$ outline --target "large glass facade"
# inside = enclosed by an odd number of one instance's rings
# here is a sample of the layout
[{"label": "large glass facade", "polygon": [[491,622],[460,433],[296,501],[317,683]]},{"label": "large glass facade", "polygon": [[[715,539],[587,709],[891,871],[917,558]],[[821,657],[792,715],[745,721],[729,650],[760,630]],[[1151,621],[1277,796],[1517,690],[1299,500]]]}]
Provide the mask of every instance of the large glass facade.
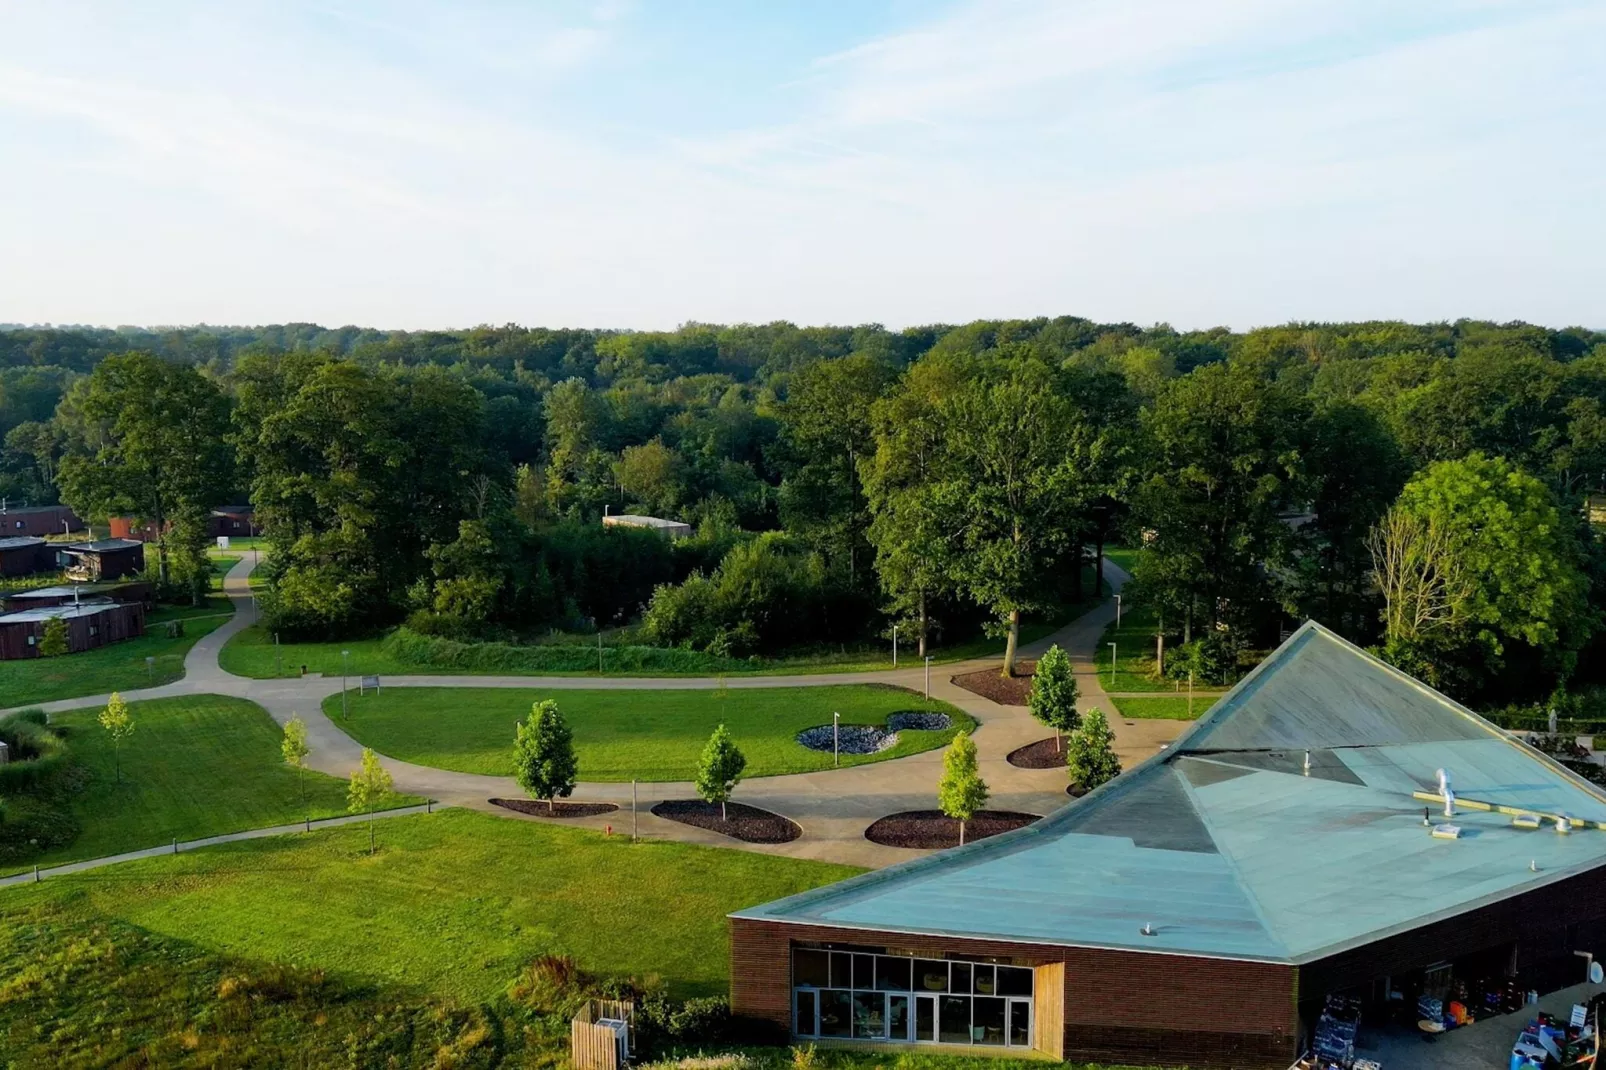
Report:
[{"label": "large glass facade", "polygon": [[793,951],[794,1031],[800,1037],[1019,1047],[1031,1047],[1034,972],[1031,968],[966,960],[926,959],[847,950],[798,948]]}]

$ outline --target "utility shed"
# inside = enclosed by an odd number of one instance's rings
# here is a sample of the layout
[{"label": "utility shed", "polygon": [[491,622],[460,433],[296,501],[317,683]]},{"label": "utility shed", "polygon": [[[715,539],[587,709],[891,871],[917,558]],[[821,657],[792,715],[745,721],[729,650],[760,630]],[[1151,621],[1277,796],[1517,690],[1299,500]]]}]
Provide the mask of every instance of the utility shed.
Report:
[{"label": "utility shed", "polygon": [[58,553],[69,579],[84,581],[108,581],[139,574],[145,568],[144,544],[138,540],[123,538],[112,538],[91,542],[69,544],[59,547]]},{"label": "utility shed", "polygon": [[655,517],[630,514],[604,516],[603,521],[604,527],[631,527],[653,530],[671,539],[690,537],[694,530],[686,523]]},{"label": "utility shed", "polygon": [[[733,1008],[818,1042],[960,1045],[1001,1054],[1032,1048],[1059,1058],[1162,1065],[1287,1067],[1303,1049],[1329,994],[1353,1001],[1452,998],[1455,984],[1553,989],[1583,980],[1583,954],[1606,954],[1606,794],[1448,698],[1308,622],[1169,749],[1032,826],[731,915]],[[1449,819],[1438,791],[1442,768],[1460,801]],[[1432,826],[1452,821],[1460,838],[1439,838]]]},{"label": "utility shed", "polygon": [[55,556],[45,539],[36,537],[6,537],[0,534],[0,576],[22,576],[49,571],[55,566]]},{"label": "utility shed", "polygon": [[68,653],[76,653],[144,635],[144,607],[138,603],[122,604],[104,600],[73,605],[61,605],[0,615],[0,661],[39,657],[38,647],[50,619],[61,618],[67,623]]}]

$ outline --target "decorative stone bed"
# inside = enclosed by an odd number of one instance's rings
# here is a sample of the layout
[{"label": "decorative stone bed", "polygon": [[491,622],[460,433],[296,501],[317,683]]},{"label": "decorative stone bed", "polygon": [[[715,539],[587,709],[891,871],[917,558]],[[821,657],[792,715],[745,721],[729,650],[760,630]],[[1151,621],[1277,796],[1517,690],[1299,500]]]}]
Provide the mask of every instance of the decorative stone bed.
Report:
[{"label": "decorative stone bed", "polygon": [[859,755],[877,754],[897,745],[900,731],[943,731],[953,726],[952,717],[943,713],[919,711],[904,711],[891,714],[887,719],[885,727],[878,726],[843,724],[837,728],[829,724],[806,729],[798,734],[797,741],[805,747],[817,751],[832,752],[834,745],[842,754]]},{"label": "decorative stone bed", "polygon": [[709,830],[750,843],[769,844],[791,842],[802,834],[801,827],[786,817],[763,809],[735,802],[726,803],[723,816],[721,806],[698,800],[666,800],[652,807],[651,813],[658,817]]},{"label": "decorative stone bed", "polygon": [[[885,846],[918,849],[942,849],[959,845],[960,823],[936,810],[922,810],[896,813],[880,819],[870,825],[864,833],[866,840]],[[1040,819],[1040,815],[1020,812],[984,810],[976,814],[964,827],[966,844],[1031,824]]]},{"label": "decorative stone bed", "polygon": [[539,800],[491,798],[489,802],[493,805],[519,813],[542,818],[575,818],[595,816],[615,812],[620,808],[615,804],[604,802],[574,802],[556,799],[550,809],[547,802]]}]

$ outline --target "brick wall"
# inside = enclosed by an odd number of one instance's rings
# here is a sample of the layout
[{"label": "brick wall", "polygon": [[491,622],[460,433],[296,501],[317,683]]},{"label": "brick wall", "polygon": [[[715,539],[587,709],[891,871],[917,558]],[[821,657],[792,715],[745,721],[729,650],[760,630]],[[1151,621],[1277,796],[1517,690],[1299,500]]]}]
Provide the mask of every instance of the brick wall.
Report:
[{"label": "brick wall", "polygon": [[1176,1065],[1286,1068],[1294,1059],[1298,1028],[1294,969],[1284,966],[1156,954],[1064,948],[980,940],[949,940],[740,919],[732,920],[732,1000],[734,1012],[790,1029],[790,946],[792,941],[893,947],[931,956],[1007,957],[1025,965],[1065,962],[1065,1056],[1071,1058]]}]

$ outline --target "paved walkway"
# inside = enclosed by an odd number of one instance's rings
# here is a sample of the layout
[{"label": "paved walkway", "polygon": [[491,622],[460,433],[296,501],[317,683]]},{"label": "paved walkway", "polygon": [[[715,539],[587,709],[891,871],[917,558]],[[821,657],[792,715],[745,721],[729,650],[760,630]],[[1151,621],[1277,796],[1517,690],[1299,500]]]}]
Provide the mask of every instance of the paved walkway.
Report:
[{"label": "paved walkway", "polygon": [[[908,859],[916,852],[874,845],[862,837],[867,823],[893,812],[933,807],[943,752],[936,750],[899,759],[848,768],[746,780],[737,789],[738,800],[783,814],[800,823],[804,835],[787,845],[746,845],[715,833],[653,817],[648,811],[657,801],[694,796],[690,783],[643,782],[636,791],[641,834],[873,867]],[[311,768],[343,778],[360,762],[361,746],[322,713],[322,700],[341,691],[340,678],[247,679],[223,671],[217,656],[226,642],[253,621],[249,581],[256,555],[236,561],[225,578],[224,591],[236,606],[235,616],[191,647],[182,680],[158,687],[125,692],[127,699],[146,699],[205,694],[241,697],[263,706],[280,725],[298,714],[308,726]],[[992,789],[991,807],[1047,814],[1067,802],[1063,770],[1025,770],[1007,764],[1007,753],[1048,734],[1023,708],[998,704],[952,684],[952,676],[999,664],[995,658],[950,664],[931,674],[931,696],[959,707],[977,720],[976,738],[982,775]],[[1098,706],[1109,715],[1122,761],[1129,766],[1177,738],[1188,722],[1122,719],[1099,683],[1092,654],[1116,611],[1112,597],[1045,639],[1022,646],[1021,655],[1032,658],[1056,642],[1070,653],[1085,707]],[[714,678],[467,676],[385,676],[385,687],[431,687],[644,690],[714,688]],[[537,820],[488,805],[488,798],[523,794],[512,779],[443,770],[385,758],[398,790],[518,819]],[[926,671],[919,663],[907,669],[872,672],[724,678],[728,688],[801,687],[880,682],[923,691]],[[629,810],[631,784],[586,782],[577,786],[574,799],[612,801]],[[50,712],[106,703],[105,695],[45,703]],[[628,828],[629,812],[564,823]],[[1129,577],[1106,560],[1105,578],[1116,592]]]}]

